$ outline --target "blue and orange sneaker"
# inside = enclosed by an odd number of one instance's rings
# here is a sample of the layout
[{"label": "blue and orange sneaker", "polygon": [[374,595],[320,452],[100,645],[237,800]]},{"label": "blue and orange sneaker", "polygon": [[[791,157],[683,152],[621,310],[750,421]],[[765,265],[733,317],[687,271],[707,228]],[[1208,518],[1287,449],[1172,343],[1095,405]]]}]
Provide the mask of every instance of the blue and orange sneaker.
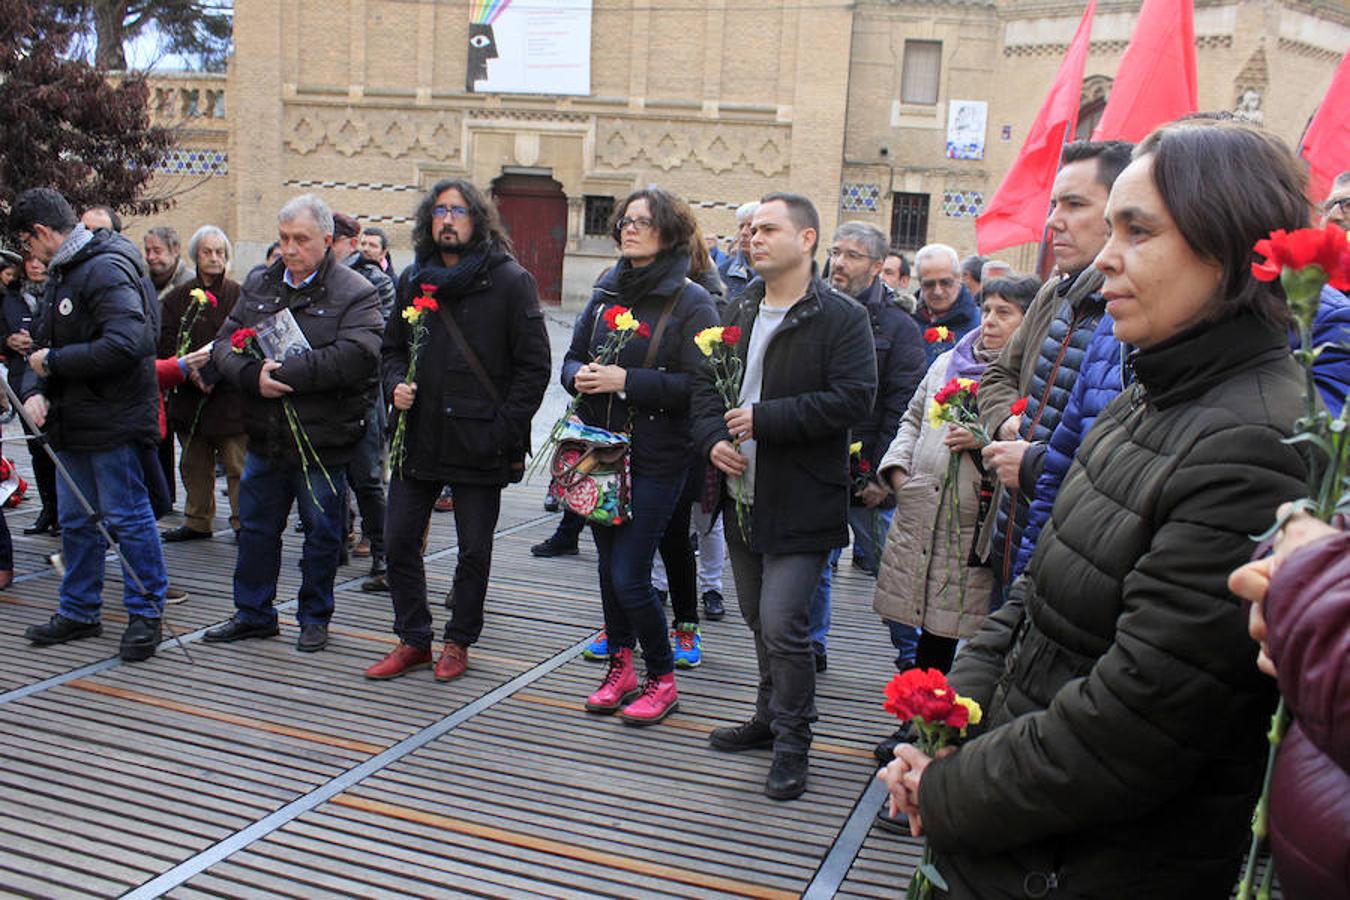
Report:
[{"label": "blue and orange sneaker", "polygon": [[674,663],[677,668],[686,669],[698,667],[701,663],[701,633],[698,625],[691,623],[677,623],[672,633],[672,644],[674,656]]},{"label": "blue and orange sneaker", "polygon": [[607,635],[605,631],[601,630],[596,637],[582,652],[583,658],[593,661],[606,661],[609,657]]}]

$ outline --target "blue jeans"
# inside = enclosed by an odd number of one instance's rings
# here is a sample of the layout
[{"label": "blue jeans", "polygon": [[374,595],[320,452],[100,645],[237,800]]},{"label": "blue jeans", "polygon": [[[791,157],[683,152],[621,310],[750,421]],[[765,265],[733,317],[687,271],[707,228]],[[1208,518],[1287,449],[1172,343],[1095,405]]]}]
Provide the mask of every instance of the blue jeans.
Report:
[{"label": "blue jeans", "polygon": [[661,676],[673,672],[674,664],[664,611],[650,580],[653,559],[682,491],[685,475],[681,473],[670,477],[632,476],[632,520],[617,527],[593,525],[592,532],[598,555],[598,567],[607,638],[611,654],[617,648],[632,648],[640,642],[649,676]]},{"label": "blue jeans", "polygon": [[[860,506],[850,506],[848,519],[854,538],[854,557],[870,575],[878,568],[882,548],[894,514],[894,509],[872,509]],[[828,634],[831,624],[831,598],[833,570],[843,551],[838,548],[831,551],[819,577],[809,610],[811,642],[817,654],[826,654],[828,647]]]},{"label": "blue jeans", "polygon": [[[152,619],[161,618],[167,581],[161,543],[147,492],[140,457],[132,446],[126,443],[101,452],[58,451],[58,456],[76,486],[115,535],[125,562],[123,600],[129,614]],[[66,570],[59,593],[59,614],[85,624],[100,621],[106,542],[64,478],[56,479],[63,554]],[[128,567],[138,576],[147,593],[139,595]]]},{"label": "blue jeans", "polygon": [[293,502],[298,501],[299,515],[305,529],[300,569],[302,574],[297,619],[301,625],[328,623],[334,609],[333,590],[341,542],[345,533],[344,472],[337,467],[327,469],[333,488],[316,466],[311,466],[307,483],[300,463],[266,458],[248,452],[240,484],[238,552],[234,580],[234,600],[238,618],[249,625],[268,625],[277,620],[274,604],[281,563],[282,537]]},{"label": "blue jeans", "polygon": [[895,663],[897,671],[903,672],[915,666],[918,650],[919,639],[921,632],[917,627],[890,620],[884,620],[888,628],[892,644],[897,652]]}]

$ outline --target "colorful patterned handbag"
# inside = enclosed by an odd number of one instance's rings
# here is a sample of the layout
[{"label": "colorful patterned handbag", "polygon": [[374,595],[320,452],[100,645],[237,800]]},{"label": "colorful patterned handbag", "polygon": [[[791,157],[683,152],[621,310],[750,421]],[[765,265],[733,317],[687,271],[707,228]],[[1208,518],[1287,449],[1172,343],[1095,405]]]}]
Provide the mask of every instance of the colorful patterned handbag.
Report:
[{"label": "colorful patterned handbag", "polygon": [[630,439],[628,435],[584,424],[574,418],[560,423],[550,467],[550,494],[558,499],[563,506],[591,523],[609,526],[621,525],[630,520],[632,513],[631,500]]}]

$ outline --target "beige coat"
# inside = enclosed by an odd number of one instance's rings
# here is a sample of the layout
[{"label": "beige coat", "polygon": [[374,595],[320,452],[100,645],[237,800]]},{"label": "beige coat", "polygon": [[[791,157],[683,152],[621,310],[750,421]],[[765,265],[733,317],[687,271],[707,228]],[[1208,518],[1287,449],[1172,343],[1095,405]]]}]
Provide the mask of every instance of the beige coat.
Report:
[{"label": "beige coat", "polygon": [[[884,484],[890,485],[890,471],[899,468],[911,476],[897,494],[896,512],[883,549],[873,607],[883,618],[919,627],[943,637],[965,638],[974,634],[986,617],[993,583],[989,568],[966,565],[977,526],[980,475],[969,453],[962,453],[957,490],[943,497],[942,488],[951,456],[942,439],[948,425],[935,429],[928,423],[928,409],[935,394],[944,386],[951,350],[935,359],[903,417],[896,436],[878,467]],[[953,499],[959,493],[960,540],[952,547],[949,515],[954,514]]]}]

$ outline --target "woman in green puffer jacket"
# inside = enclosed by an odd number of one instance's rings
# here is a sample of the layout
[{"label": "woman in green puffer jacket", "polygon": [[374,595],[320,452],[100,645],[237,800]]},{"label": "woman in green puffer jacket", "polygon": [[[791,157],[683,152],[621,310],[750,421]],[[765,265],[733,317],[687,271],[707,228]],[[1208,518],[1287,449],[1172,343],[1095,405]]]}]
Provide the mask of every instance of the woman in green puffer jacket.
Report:
[{"label": "woman in green puffer jacket", "polygon": [[1244,611],[1226,586],[1227,573],[1247,559],[1280,503],[1303,494],[1304,465],[1297,449],[1285,443],[1303,406],[1301,373],[1287,350],[1287,307],[1278,286],[1251,278],[1252,245],[1273,229],[1308,226],[1302,169],[1283,142],[1260,130],[1230,123],[1187,122],[1161,128],[1143,142],[1111,191],[1107,216],[1111,238],[1094,263],[1105,273],[1104,295],[1119,339],[1140,349],[1130,357],[1136,382],[1103,410],[1067,476],[1026,573],[1013,587],[1011,601],[993,616],[959,656],[949,677],[954,688],[984,706],[984,722],[957,751],[934,762],[907,744],[883,776],[917,832],[928,836],[950,897],[1222,898],[1235,884],[1265,760],[1265,733],[1276,692],[1256,671]]}]

